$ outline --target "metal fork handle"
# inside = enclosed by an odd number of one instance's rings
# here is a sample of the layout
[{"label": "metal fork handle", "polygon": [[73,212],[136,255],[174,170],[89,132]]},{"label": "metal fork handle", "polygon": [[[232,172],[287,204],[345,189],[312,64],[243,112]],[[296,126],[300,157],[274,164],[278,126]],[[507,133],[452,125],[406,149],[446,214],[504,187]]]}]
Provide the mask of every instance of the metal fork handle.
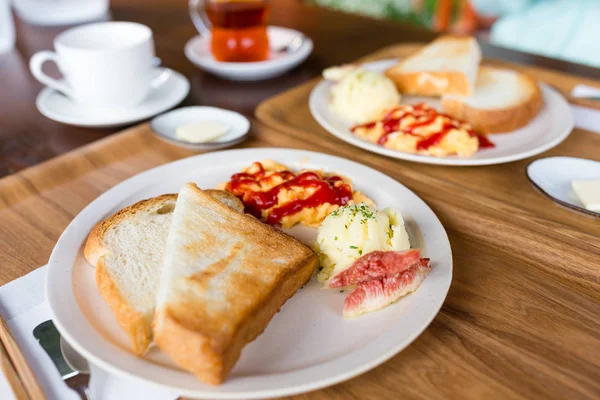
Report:
[{"label": "metal fork handle", "polygon": [[82,386],[78,386],[72,389],[76,392],[77,392],[81,399],[82,400],[92,400],[91,392],[89,388],[90,387],[85,386],[85,387]]},{"label": "metal fork handle", "polygon": [[89,378],[90,378],[89,374],[80,373],[64,381],[68,386],[80,396],[81,400],[92,400],[92,396],[89,387]]}]

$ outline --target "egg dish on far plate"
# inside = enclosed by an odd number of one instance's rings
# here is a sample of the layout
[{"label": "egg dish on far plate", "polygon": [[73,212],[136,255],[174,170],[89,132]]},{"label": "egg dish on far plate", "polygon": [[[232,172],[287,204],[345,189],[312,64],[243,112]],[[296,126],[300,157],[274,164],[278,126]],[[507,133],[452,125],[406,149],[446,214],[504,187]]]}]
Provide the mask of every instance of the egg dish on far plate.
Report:
[{"label": "egg dish on far plate", "polygon": [[469,124],[439,112],[432,107],[424,103],[412,105],[398,105],[381,113],[381,118],[365,124],[353,126],[352,131],[356,136],[388,148],[410,153],[416,153],[441,157],[452,155],[465,156],[471,156],[482,148],[495,147],[486,137],[476,133]]}]

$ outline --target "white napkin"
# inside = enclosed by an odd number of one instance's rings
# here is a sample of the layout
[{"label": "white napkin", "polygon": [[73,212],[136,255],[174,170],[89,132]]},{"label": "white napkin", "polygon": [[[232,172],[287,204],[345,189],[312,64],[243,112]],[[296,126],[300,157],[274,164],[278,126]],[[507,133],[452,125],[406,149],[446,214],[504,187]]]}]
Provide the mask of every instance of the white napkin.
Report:
[{"label": "white napkin", "polygon": [[592,108],[575,105],[570,105],[574,116],[575,126],[578,128],[596,133],[600,133],[600,111]]},{"label": "white napkin", "polygon": [[[592,108],[575,105],[571,105],[574,117],[575,124],[578,128],[598,133],[600,133],[600,111]],[[582,84],[578,84],[572,89],[571,94],[574,97],[596,97],[600,98],[600,89]]]},{"label": "white napkin", "polygon": [[571,94],[572,96],[577,98],[594,97],[599,97],[600,99],[600,89],[598,88],[582,84],[578,84],[572,89]]},{"label": "white napkin", "polygon": [[[40,323],[50,319],[51,314],[45,299],[44,284],[47,268],[43,266],[25,276],[0,287],[0,313],[5,320],[14,337],[25,356],[45,394],[48,399],[75,400],[79,399],[76,393],[69,389],[63,382],[58,372],[49,358],[33,336],[32,331]],[[178,398],[173,392],[139,381],[111,375],[91,363],[91,379],[90,386],[94,400],[124,399],[133,400],[137,399],[150,400],[170,400]],[[6,378],[0,371],[0,400],[11,400],[15,398]]]}]

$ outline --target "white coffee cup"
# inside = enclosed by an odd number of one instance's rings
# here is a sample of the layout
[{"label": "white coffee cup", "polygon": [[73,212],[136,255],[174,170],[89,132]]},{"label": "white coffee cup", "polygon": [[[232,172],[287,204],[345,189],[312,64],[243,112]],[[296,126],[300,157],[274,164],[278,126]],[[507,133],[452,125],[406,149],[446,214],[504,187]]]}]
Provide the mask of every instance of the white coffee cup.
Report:
[{"label": "white coffee cup", "polygon": [[[61,92],[78,103],[99,107],[130,107],[141,103],[147,96],[151,88],[165,81],[165,70],[161,73],[153,66],[154,50],[152,31],[147,26],[130,22],[105,22],[85,25],[70,29],[58,35],[53,42],[56,52],[42,51],[37,53],[30,59],[30,69],[35,78],[45,85]],[[64,81],[59,81],[48,76],[42,70],[43,63],[49,60],[54,61],[64,77]]]}]

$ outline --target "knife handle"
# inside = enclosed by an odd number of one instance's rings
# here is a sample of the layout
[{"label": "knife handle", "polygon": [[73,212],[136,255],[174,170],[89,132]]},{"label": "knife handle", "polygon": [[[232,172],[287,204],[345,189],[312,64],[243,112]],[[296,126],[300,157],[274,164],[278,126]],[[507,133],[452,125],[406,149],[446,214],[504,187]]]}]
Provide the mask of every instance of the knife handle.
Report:
[{"label": "knife handle", "polygon": [[48,355],[63,379],[66,375],[75,374],[75,370],[71,369],[64,359],[60,347],[60,335],[58,331],[51,320],[48,320],[38,325],[33,331],[33,335],[37,340],[42,348]]}]

